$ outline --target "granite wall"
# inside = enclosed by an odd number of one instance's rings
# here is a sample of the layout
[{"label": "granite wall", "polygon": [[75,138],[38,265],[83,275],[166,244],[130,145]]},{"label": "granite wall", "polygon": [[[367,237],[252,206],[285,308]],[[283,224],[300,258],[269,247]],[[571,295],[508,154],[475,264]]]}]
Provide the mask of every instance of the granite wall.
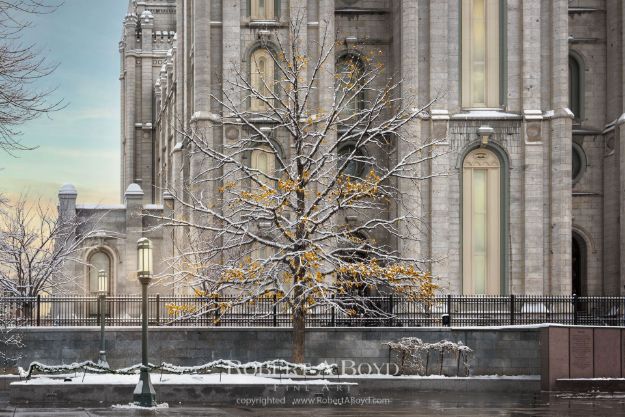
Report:
[{"label": "granite wall", "polygon": [[[345,367],[344,373],[349,373],[360,364],[369,364],[372,368],[385,366],[389,360],[389,349],[384,343],[406,337],[417,337],[430,343],[442,340],[461,341],[475,351],[470,361],[472,374],[531,375],[540,375],[539,328],[517,326],[503,329],[479,328],[314,328],[308,329],[306,335],[306,361],[315,364],[323,361],[334,362]],[[242,361],[267,360],[278,358],[291,359],[292,330],[287,328],[224,328],[158,327],[150,329],[149,338],[150,343],[149,358],[152,363],[168,362],[181,365],[198,365],[217,359],[229,359]],[[23,329],[25,347],[20,352],[22,356],[16,365],[26,367],[32,360],[50,364],[64,364],[98,358],[100,336],[99,328],[64,328],[43,327]],[[108,362],[113,367],[123,367],[140,362],[141,333],[139,328],[106,328],[106,349]],[[360,369],[368,374],[368,366],[364,365]],[[454,369],[453,360],[449,357],[450,369]]]}]

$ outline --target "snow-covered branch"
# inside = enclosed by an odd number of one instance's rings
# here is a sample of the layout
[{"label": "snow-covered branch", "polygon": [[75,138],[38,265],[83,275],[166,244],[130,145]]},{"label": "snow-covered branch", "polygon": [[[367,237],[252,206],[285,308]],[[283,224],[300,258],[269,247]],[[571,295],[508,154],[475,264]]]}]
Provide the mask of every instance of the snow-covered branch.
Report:
[{"label": "snow-covered branch", "polygon": [[98,222],[93,219],[84,220],[72,219],[59,220],[49,207],[36,200],[31,200],[26,196],[22,196],[14,202],[8,203],[0,209],[0,293],[5,296],[34,297],[43,294],[62,293],[65,284],[73,284],[75,276],[67,276],[67,270],[63,267],[69,262],[83,263],[81,254],[88,248],[92,229]]}]

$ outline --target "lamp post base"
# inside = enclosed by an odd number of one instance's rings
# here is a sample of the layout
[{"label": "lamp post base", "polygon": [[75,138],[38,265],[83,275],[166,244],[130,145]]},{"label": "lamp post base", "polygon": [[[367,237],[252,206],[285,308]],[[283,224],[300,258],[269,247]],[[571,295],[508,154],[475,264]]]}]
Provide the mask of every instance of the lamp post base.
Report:
[{"label": "lamp post base", "polygon": [[133,399],[134,403],[140,406],[145,407],[156,407],[156,394],[153,386],[151,382],[149,373],[146,369],[142,369],[140,374],[140,378],[138,383],[134,391],[133,395]]},{"label": "lamp post base", "polygon": [[101,350],[99,353],[99,358],[97,363],[98,365],[103,367],[110,368],[106,358],[106,354],[104,350]]}]

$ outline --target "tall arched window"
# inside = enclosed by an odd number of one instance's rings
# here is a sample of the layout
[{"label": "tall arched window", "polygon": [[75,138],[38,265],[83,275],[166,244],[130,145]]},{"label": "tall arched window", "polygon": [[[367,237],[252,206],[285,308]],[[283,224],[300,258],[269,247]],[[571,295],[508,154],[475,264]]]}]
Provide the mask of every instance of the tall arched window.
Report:
[{"label": "tall arched window", "polygon": [[[264,146],[252,151],[251,158],[251,168],[258,171],[258,173],[254,175],[257,180],[270,187],[274,187],[275,185],[271,177],[275,177],[276,163],[276,158],[272,150]],[[252,184],[253,187],[256,184]]]},{"label": "tall arched window", "polygon": [[501,106],[500,80],[501,74],[500,49],[501,42],[500,17],[500,0],[462,0],[462,43],[461,47],[462,63],[462,107],[496,108]]},{"label": "tall arched window", "polygon": [[98,293],[99,288],[98,273],[100,270],[104,270],[107,276],[106,287],[107,294],[111,295],[112,269],[112,264],[111,259],[107,253],[101,250],[95,252],[90,256],[88,261],[89,265],[88,267],[89,279],[89,286],[88,290],[90,295],[94,295]]},{"label": "tall arched window", "polygon": [[358,90],[362,83],[362,79],[364,72],[364,65],[361,59],[355,55],[350,54],[342,56],[337,62],[336,67],[336,86],[335,90],[337,106],[343,105],[342,116],[348,116],[352,115],[364,107],[364,92]]},{"label": "tall arched window", "polygon": [[579,122],[582,117],[582,96],[583,86],[582,77],[583,73],[582,69],[582,65],[579,59],[572,55],[569,55],[569,103],[570,109],[573,113],[575,122]]},{"label": "tall arched window", "polygon": [[501,291],[501,265],[502,260],[501,245],[501,227],[502,223],[501,196],[501,168],[499,158],[490,150],[479,148],[469,153],[464,160],[463,169],[463,294],[482,294],[499,295]]},{"label": "tall arched window", "polygon": [[[251,54],[251,85],[255,92],[252,97],[251,102],[251,108],[255,111],[263,111],[268,109],[267,101],[271,102],[271,94],[274,88],[274,62],[268,49],[258,49]],[[259,98],[261,95],[264,99]]]},{"label": "tall arched window", "polygon": [[[88,271],[89,279],[87,291],[88,291],[88,295],[94,296],[99,294],[100,284],[98,276],[98,271],[104,271],[106,274],[105,289],[107,295],[112,295],[113,269],[113,263],[109,254],[102,250],[99,250],[92,253],[87,261],[88,263]],[[91,310],[97,308],[97,304],[91,305]],[[92,313],[96,313],[95,309]]]},{"label": "tall arched window", "polygon": [[253,20],[274,20],[276,16],[276,8],[279,4],[279,0],[250,0],[250,15]]}]

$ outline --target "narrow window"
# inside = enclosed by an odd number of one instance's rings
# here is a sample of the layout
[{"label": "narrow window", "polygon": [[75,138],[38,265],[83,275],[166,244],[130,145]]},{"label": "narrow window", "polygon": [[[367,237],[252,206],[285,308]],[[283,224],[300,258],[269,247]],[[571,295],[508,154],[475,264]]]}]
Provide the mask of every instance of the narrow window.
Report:
[{"label": "narrow window", "polygon": [[89,257],[89,291],[90,295],[97,295],[99,288],[98,272],[101,270],[105,271],[107,279],[106,282],[106,292],[110,295],[111,291],[112,265],[110,258],[104,251],[97,251]]},{"label": "narrow window", "polygon": [[501,217],[501,192],[500,165],[499,160],[493,152],[483,149],[478,149],[471,152],[465,159],[463,168],[463,294],[482,294],[499,295],[501,290],[501,247],[500,243]]},{"label": "narrow window", "polygon": [[573,56],[569,56],[569,106],[574,115],[574,122],[579,123],[581,119],[582,107],[582,80],[581,78],[582,74],[580,61]]},{"label": "narrow window", "polygon": [[587,164],[586,154],[585,153],[582,146],[574,142],[573,141],[572,152],[572,183],[575,184],[581,179],[585,171]]},{"label": "narrow window", "polygon": [[251,16],[252,20],[271,20],[275,19],[275,12],[276,0],[251,0]]},{"label": "narrow window", "polygon": [[267,49],[258,49],[251,55],[251,85],[254,91],[251,95],[251,109],[254,111],[266,111],[269,107],[268,103],[273,102],[271,97],[274,86],[274,67],[272,57]]},{"label": "narrow window", "polygon": [[501,66],[500,59],[500,0],[462,0],[462,106],[468,108],[497,108],[501,106],[500,89]]}]

